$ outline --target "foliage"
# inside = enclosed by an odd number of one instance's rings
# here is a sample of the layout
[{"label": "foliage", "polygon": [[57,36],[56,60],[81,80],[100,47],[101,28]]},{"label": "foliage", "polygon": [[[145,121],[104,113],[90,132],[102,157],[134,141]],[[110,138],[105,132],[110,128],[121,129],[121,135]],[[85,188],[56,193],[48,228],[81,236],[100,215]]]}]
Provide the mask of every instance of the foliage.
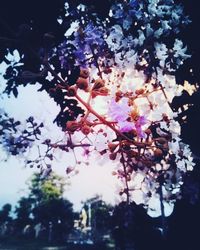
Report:
[{"label": "foliage", "polygon": [[34,174],[29,184],[29,188],[30,192],[27,198],[24,197],[19,200],[18,205],[15,212],[17,216],[16,223],[22,230],[25,226],[30,224],[35,225],[39,223],[48,229],[50,224],[52,225],[53,235],[53,239],[56,240],[65,239],[65,238],[73,227],[73,210],[72,205],[67,199],[63,198],[64,187],[65,183],[63,178],[53,173],[52,173],[46,178],[41,178],[40,174]]},{"label": "foliage", "polygon": [[39,203],[45,203],[51,200],[56,200],[60,199],[63,195],[65,182],[64,183],[64,178],[63,178],[59,176],[54,173],[49,174],[49,176],[45,178],[42,178],[40,174],[37,173],[32,177],[29,188],[30,190],[30,198],[34,200],[36,204]]},{"label": "foliage", "polygon": [[93,221],[92,224],[93,224],[92,226],[96,228],[93,230],[97,230],[97,232],[104,233],[104,234],[110,229],[111,215],[113,209],[111,205],[106,204],[104,201],[100,200],[93,204],[92,203],[91,210],[91,216]]},{"label": "foliage", "polygon": [[28,196],[28,198],[22,197],[18,202],[18,204],[15,209],[15,213],[17,218],[16,219],[16,224],[17,228],[19,231],[23,229],[26,225],[30,225],[32,222],[31,216],[32,214],[32,205],[31,200]]},{"label": "foliage", "polygon": [[0,211],[0,224],[2,224],[6,222],[8,222],[12,220],[10,214],[12,207],[10,204],[5,204]]},{"label": "foliage", "polygon": [[138,206],[134,203],[128,204],[123,202],[114,208],[112,219],[112,228],[113,236],[116,242],[116,246],[122,249],[129,244],[134,244],[135,249],[145,249],[150,248],[159,249],[158,242],[159,237],[155,240],[155,235],[156,231],[153,227],[153,220],[145,213],[145,209],[141,206]]}]

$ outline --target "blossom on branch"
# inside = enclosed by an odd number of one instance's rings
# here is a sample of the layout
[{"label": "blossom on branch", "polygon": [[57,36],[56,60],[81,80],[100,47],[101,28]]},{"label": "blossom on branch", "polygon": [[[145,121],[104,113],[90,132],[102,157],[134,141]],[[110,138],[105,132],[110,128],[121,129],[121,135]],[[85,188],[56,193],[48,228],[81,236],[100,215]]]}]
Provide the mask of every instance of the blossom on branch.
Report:
[{"label": "blossom on branch", "polygon": [[[166,204],[173,204],[180,195],[185,174],[193,169],[194,164],[190,147],[181,141],[181,127],[177,118],[179,114],[172,109],[172,102],[175,97],[180,96],[185,88],[176,84],[175,71],[191,56],[187,54],[187,48],[182,41],[178,39],[177,35],[182,27],[189,23],[188,17],[184,15],[182,6],[174,4],[173,0],[162,1],[156,0],[132,0],[122,1],[114,0],[107,17],[101,17],[91,8],[82,4],[75,7],[66,9],[67,22],[71,19],[71,26],[66,31],[64,41],[58,46],[53,49],[50,58],[52,65],[48,65],[47,71],[51,71],[52,77],[47,79],[53,83],[48,92],[55,101],[60,104],[61,110],[57,122],[65,134],[64,143],[56,143],[48,142],[44,143],[48,152],[56,148],[69,153],[73,153],[75,160],[75,164],[79,165],[81,161],[76,156],[76,150],[89,161],[95,154],[95,162],[99,161],[104,164],[113,164],[115,169],[113,173],[117,178],[119,194],[122,200],[134,201],[138,204],[145,204],[151,211],[153,201],[161,197],[160,191],[164,192],[162,198]],[[75,165],[67,168],[67,175],[74,171]],[[3,139],[7,148],[10,141],[5,135]],[[19,137],[11,140],[15,144],[24,139]],[[57,54],[59,61],[54,64],[54,58]],[[57,66],[60,62],[60,72]]]}]

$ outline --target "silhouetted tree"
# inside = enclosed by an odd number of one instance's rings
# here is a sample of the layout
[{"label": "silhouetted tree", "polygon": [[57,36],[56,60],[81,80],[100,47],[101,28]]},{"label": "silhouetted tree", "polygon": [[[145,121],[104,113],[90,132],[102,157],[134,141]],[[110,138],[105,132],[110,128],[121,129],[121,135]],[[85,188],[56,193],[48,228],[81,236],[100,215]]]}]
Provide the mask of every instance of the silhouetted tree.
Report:
[{"label": "silhouetted tree", "polygon": [[18,201],[18,205],[17,205],[15,210],[16,218],[15,220],[16,228],[18,231],[22,232],[23,228],[27,225],[32,224],[32,220],[33,221],[31,218],[32,212],[32,200],[28,197],[29,198],[23,197]]},{"label": "silhouetted tree", "polygon": [[51,172],[51,174],[45,178],[41,178],[40,174],[35,174],[32,179],[29,186],[30,192],[29,196],[31,201],[32,206],[32,210],[34,221],[34,223],[41,223],[48,230],[52,230],[51,234],[52,240],[63,240],[69,233],[73,226],[73,208],[71,203],[63,197],[64,187],[65,183],[63,178]]},{"label": "silhouetted tree", "polygon": [[0,224],[7,222],[10,222],[12,219],[10,215],[12,207],[10,203],[9,205],[8,203],[4,205],[3,205],[2,209],[0,211]]}]

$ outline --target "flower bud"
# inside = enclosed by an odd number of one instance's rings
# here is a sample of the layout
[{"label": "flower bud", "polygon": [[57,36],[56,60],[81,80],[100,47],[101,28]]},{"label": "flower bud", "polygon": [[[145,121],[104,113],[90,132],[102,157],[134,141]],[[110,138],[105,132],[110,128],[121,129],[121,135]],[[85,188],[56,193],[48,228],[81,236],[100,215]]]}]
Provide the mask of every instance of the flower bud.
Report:
[{"label": "flower bud", "polygon": [[119,144],[111,143],[112,142],[108,143],[108,147],[111,152],[114,152],[118,145]]},{"label": "flower bud", "polygon": [[135,137],[136,137],[138,133],[137,134],[137,130],[133,129],[131,132],[134,138]]},{"label": "flower bud", "polygon": [[131,114],[130,114],[132,119],[135,120],[137,120],[139,114],[137,109],[133,109],[131,112]]},{"label": "flower bud", "polygon": [[97,78],[99,79],[95,80],[94,85],[92,89],[93,90],[97,90],[105,86],[105,84],[104,80],[100,79],[102,78]]},{"label": "flower bud", "polygon": [[168,122],[169,122],[169,116],[168,118],[167,114],[163,114],[162,117],[163,115],[163,121]]},{"label": "flower bud", "polygon": [[74,167],[69,166],[69,167],[66,168],[66,174],[70,174],[73,170],[74,172]]},{"label": "flower bud", "polygon": [[89,73],[88,69],[82,68],[80,70],[80,77],[84,78],[85,79],[89,77]]},{"label": "flower bud", "polygon": [[149,129],[146,129],[145,132],[148,136],[149,135],[153,132]]},{"label": "flower bud", "polygon": [[142,163],[147,167],[149,168],[155,163],[150,160],[142,160]]},{"label": "flower bud", "polygon": [[71,132],[75,132],[79,127],[80,129],[80,124],[78,122],[74,121],[68,121],[66,124],[66,129]]},{"label": "flower bud", "polygon": [[131,150],[129,151],[128,152],[128,156],[132,158],[137,157],[139,154],[137,151]]},{"label": "flower bud", "polygon": [[112,69],[110,68],[105,68],[103,71],[103,73],[107,74],[112,73]]},{"label": "flower bud", "polygon": [[123,96],[123,92],[119,90],[120,91],[117,91],[115,95],[116,95],[115,101],[118,102]]},{"label": "flower bud", "polygon": [[89,84],[87,79],[80,77],[79,77],[76,82],[77,87],[80,89],[87,91],[88,89]]},{"label": "flower bud", "polygon": [[119,194],[121,197],[124,193],[124,191],[120,191]]},{"label": "flower bud", "polygon": [[129,175],[126,176],[126,181],[131,181],[131,176]]},{"label": "flower bud", "polygon": [[169,148],[167,141],[166,143],[162,145],[162,148],[164,152],[168,152]]},{"label": "flower bud", "polygon": [[117,153],[111,153],[109,156],[110,160],[115,160],[117,155]]},{"label": "flower bud", "polygon": [[68,96],[75,96],[77,91],[76,87],[74,86],[72,86],[68,88]]},{"label": "flower bud", "polygon": [[161,158],[163,155],[163,151],[161,149],[157,148],[154,152],[154,156],[157,158]]},{"label": "flower bud", "polygon": [[114,176],[118,174],[117,173],[116,171],[112,171],[112,175]]},{"label": "flower bud", "polygon": [[81,131],[84,135],[88,135],[91,131],[91,129],[88,125],[84,125],[81,129]]},{"label": "flower bud", "polygon": [[144,89],[139,89],[135,91],[135,94],[138,95],[142,95],[144,93]]},{"label": "flower bud", "polygon": [[160,138],[156,138],[155,140],[158,144],[162,144],[162,145],[168,142],[167,141],[164,137],[158,137]]},{"label": "flower bud", "polygon": [[130,174],[134,171],[133,170],[132,167],[128,166],[126,169],[126,172]]},{"label": "flower bud", "polygon": [[92,90],[92,98],[95,98],[97,96],[107,96],[109,91],[108,88],[104,87],[100,87],[102,88]]}]

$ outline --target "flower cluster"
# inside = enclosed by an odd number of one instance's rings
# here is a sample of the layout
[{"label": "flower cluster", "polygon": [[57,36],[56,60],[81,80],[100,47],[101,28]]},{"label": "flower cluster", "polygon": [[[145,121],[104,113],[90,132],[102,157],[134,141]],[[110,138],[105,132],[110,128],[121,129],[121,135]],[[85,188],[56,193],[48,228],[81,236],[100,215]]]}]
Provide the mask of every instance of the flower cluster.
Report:
[{"label": "flower cluster", "polygon": [[68,52],[71,51],[71,54],[74,58],[75,63],[76,63],[83,66],[88,64],[89,63],[95,63],[97,62],[93,60],[94,56],[95,56],[99,57],[103,55],[104,47],[104,43],[105,43],[103,38],[104,36],[103,27],[99,26],[95,26],[92,22],[89,22],[86,26],[78,24],[80,25],[76,26],[75,24],[75,29],[70,39],[67,38],[67,40],[63,42],[59,48],[58,47],[58,52],[60,56],[60,59],[62,63],[62,67],[64,67],[65,69],[66,63],[70,63],[67,60]]},{"label": "flower cluster", "polygon": [[0,136],[1,134],[0,144],[2,144],[7,153],[11,154],[12,155],[21,155],[27,152],[29,148],[31,148],[35,139],[38,140],[41,133],[41,128],[43,128],[43,123],[39,124],[35,122],[33,117],[29,117],[26,122],[27,122],[27,129],[23,129],[23,126],[22,126],[20,121],[16,121],[12,118],[8,117],[8,115],[1,110],[0,111]]},{"label": "flower cluster", "polygon": [[116,121],[118,125],[121,132],[129,132],[133,130],[135,130],[137,134],[140,138],[145,138],[146,134],[142,131],[142,126],[146,124],[147,120],[146,120],[145,116],[139,116],[134,108],[134,106],[131,110],[131,106],[128,105],[128,99],[124,97],[119,101],[117,102],[114,100],[112,100],[110,105],[109,108],[108,112],[113,121]]},{"label": "flower cluster", "polygon": [[[116,1],[111,7],[108,17],[100,22],[96,14],[97,23],[88,20],[88,13],[85,22],[78,20],[74,20],[75,26],[66,32],[67,36],[67,45],[71,44],[74,48],[72,52],[76,66],[80,68],[78,77],[71,86],[63,87],[63,91],[69,96],[77,100],[85,112],[83,115],[78,116],[76,120],[66,121],[66,132],[71,140],[87,146],[87,155],[84,147],[84,154],[88,157],[93,153],[98,155],[97,159],[105,164],[111,161],[115,167],[114,173],[119,181],[119,192],[122,198],[128,201],[134,201],[138,204],[142,203],[151,207],[152,199],[158,197],[161,188],[165,202],[173,202],[180,197],[180,188],[183,183],[183,178],[186,172],[192,170],[194,165],[191,150],[180,140],[181,128],[176,119],[179,114],[172,110],[171,103],[174,97],[182,94],[182,89],[176,84],[174,72],[189,56],[186,52],[186,48],[178,37],[180,27],[189,23],[188,17],[184,16],[183,9],[180,5],[175,5],[173,0],[145,0],[141,1],[133,0],[127,1]],[[62,56],[68,58],[66,41],[60,48]],[[170,36],[170,41],[162,42],[163,41]],[[85,5],[84,10],[89,13]],[[92,13],[93,18],[96,13]]]}]

